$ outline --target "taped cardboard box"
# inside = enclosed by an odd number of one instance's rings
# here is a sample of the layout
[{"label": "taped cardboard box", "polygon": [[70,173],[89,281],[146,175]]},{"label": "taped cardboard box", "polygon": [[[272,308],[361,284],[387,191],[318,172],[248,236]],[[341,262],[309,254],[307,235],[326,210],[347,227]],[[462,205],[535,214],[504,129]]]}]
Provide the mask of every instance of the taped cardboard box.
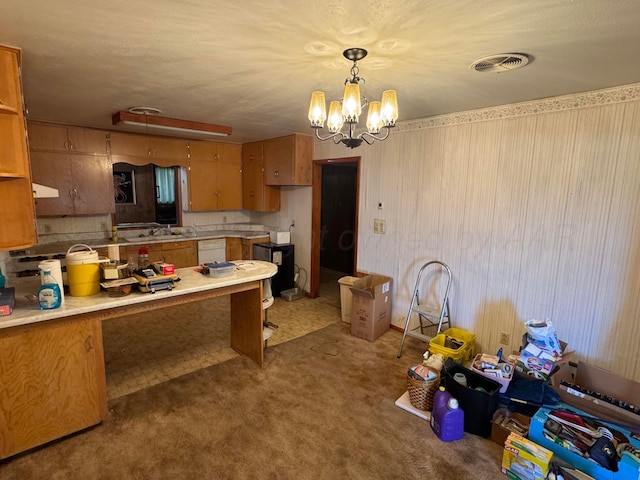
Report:
[{"label": "taped cardboard box", "polygon": [[609,371],[589,365],[583,362],[562,364],[551,376],[549,382],[554,390],[560,395],[562,401],[585,412],[601,419],[631,425],[640,428],[640,416],[637,409],[640,397],[640,383],[619,376]]},{"label": "taped cardboard box", "polygon": [[350,288],[352,294],[351,335],[370,341],[374,341],[390,329],[391,308],[392,278],[384,275],[372,274],[356,280]]}]

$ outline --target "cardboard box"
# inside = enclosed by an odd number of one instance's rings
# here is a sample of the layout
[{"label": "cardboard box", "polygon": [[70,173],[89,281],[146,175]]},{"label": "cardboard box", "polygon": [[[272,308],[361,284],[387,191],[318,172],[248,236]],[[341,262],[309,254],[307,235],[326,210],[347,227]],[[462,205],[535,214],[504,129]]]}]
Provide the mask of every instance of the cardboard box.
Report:
[{"label": "cardboard box", "polygon": [[271,243],[280,244],[286,244],[290,243],[290,232],[288,231],[270,231],[270,241]]},{"label": "cardboard box", "polygon": [[535,480],[546,480],[549,469],[549,464],[553,456],[553,452],[521,436],[514,433],[510,433],[505,443],[502,462],[502,471],[509,478]]},{"label": "cardboard box", "polygon": [[153,266],[156,272],[161,275],[171,275],[175,273],[175,268],[173,264],[171,264],[163,262],[155,262],[154,261]]},{"label": "cardboard box", "polygon": [[356,280],[350,288],[352,295],[351,328],[351,335],[371,341],[375,341],[379,337],[390,329],[391,317],[391,302],[392,278],[383,275],[371,274]]},{"label": "cardboard box", "polygon": [[[590,416],[585,412],[561,402],[558,406],[540,408],[531,420],[529,435],[529,439],[550,450],[559,458],[585,473],[599,480],[640,480],[640,463],[627,454],[623,454],[617,464],[617,471],[609,470],[592,459],[573,452],[556,442],[549,434],[544,427],[550,411],[564,408],[569,409],[578,414]],[[621,426],[602,421],[617,439],[624,435],[627,441],[621,443],[628,443],[640,449],[640,438]]]},{"label": "cardboard box", "polygon": [[514,433],[524,437],[528,436],[530,422],[531,418],[523,414],[515,412],[512,412],[505,408],[500,408],[493,414],[491,433],[490,439],[494,442],[502,446],[504,446],[509,434]]},{"label": "cardboard box", "polygon": [[6,288],[0,288],[0,316],[7,316],[11,314],[14,308],[15,302],[15,287],[8,287]]},{"label": "cardboard box", "polygon": [[[582,362],[576,364],[563,364],[551,375],[549,382],[554,390],[559,394],[563,402],[601,419],[640,427],[640,415],[630,410],[630,404],[640,408],[638,400],[640,396],[640,383],[619,376],[609,371],[592,366]],[[609,397],[627,404],[627,408],[608,402],[602,397]]]}]

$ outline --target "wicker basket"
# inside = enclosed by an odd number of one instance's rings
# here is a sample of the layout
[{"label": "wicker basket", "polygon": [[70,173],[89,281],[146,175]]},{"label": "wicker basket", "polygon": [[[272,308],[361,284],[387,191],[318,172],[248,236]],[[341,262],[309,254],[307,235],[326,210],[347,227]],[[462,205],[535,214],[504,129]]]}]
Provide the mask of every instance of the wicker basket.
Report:
[{"label": "wicker basket", "polygon": [[433,406],[433,401],[434,395],[440,384],[440,371],[432,367],[426,367],[432,372],[436,374],[436,379],[425,381],[418,380],[407,374],[407,385],[410,401],[410,402],[415,408],[426,411],[431,411]]}]

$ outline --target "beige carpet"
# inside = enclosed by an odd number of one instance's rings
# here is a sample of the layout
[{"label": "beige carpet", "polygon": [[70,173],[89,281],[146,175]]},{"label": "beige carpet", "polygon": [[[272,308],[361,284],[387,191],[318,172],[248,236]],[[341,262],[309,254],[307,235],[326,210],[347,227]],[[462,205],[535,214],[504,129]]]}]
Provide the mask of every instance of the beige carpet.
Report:
[{"label": "beige carpet", "polygon": [[352,337],[346,324],[339,322],[306,335],[268,348],[265,366],[261,369],[245,357],[237,357],[110,401],[108,418],[97,427],[0,463],[0,477],[4,480],[42,479],[455,479],[501,479],[500,462],[502,449],[490,441],[468,434],[459,442],[443,443],[433,434],[427,422],[395,406],[394,402],[405,390],[406,368],[421,357],[424,346],[409,338],[401,359],[396,358],[401,334],[391,330],[373,343]]}]

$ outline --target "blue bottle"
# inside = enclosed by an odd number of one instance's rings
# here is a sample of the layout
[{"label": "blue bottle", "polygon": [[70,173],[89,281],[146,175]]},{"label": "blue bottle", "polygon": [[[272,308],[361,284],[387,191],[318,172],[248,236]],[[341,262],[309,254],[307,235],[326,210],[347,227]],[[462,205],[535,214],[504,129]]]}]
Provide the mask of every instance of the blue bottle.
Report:
[{"label": "blue bottle", "polygon": [[5,288],[6,282],[6,278],[3,274],[1,268],[0,271],[0,288]]},{"label": "blue bottle", "polygon": [[44,274],[41,286],[38,291],[38,296],[39,308],[42,310],[54,309],[60,307],[61,303],[61,294],[59,286],[51,274],[51,270],[44,270]]},{"label": "blue bottle", "polygon": [[435,434],[444,442],[450,442],[463,438],[464,432],[464,411],[459,406],[457,399],[453,398],[450,393],[445,391],[444,387],[440,387],[434,396],[434,404],[430,421],[431,427]]}]

